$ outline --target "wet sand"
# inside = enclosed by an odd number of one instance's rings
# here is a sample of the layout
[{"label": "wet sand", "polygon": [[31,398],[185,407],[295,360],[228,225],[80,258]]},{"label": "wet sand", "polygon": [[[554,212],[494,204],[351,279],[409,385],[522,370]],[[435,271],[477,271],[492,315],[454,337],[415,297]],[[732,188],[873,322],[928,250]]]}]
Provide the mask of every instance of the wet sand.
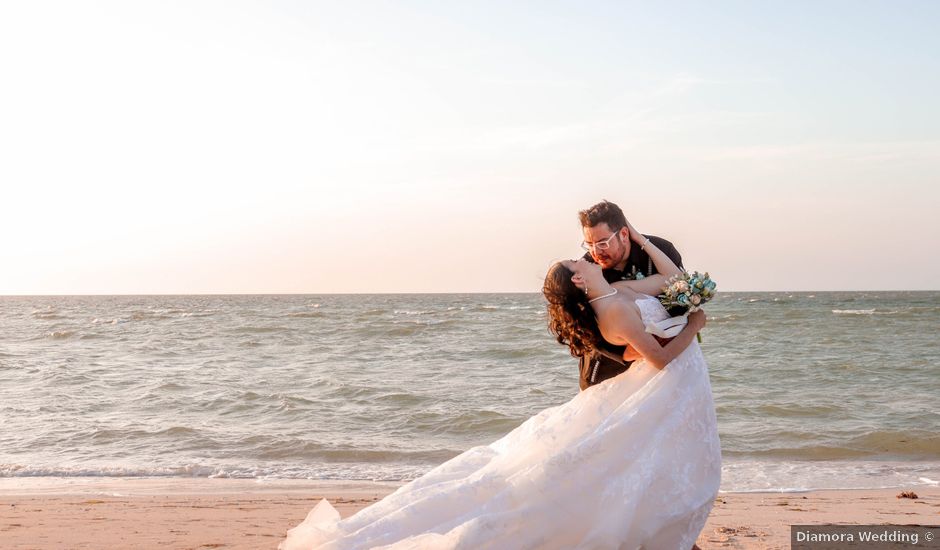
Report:
[{"label": "wet sand", "polygon": [[[394,483],[206,479],[42,478],[0,478],[0,540],[4,549],[27,549],[76,548],[99,549],[158,548],[164,550],[189,549],[244,549],[275,548],[287,530],[300,522],[320,498],[328,498],[345,517],[385,496],[399,485]],[[697,544],[703,549],[788,549],[790,524],[849,523],[940,525],[940,488],[913,487],[919,499],[896,498],[903,489],[814,491],[802,493],[733,493],[720,495]]]}]

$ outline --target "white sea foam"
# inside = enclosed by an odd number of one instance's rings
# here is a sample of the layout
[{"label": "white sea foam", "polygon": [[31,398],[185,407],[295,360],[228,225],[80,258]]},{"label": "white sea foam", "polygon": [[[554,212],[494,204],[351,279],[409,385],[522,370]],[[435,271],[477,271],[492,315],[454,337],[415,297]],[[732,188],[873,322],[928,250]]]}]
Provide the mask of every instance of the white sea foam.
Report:
[{"label": "white sea foam", "polygon": [[[721,493],[774,492],[785,493],[829,489],[879,489],[924,486],[938,486],[938,482],[921,474],[926,472],[935,477],[940,476],[940,462],[904,462],[834,461],[808,463],[799,461],[766,461],[726,459],[722,471]],[[29,466],[0,464],[0,478],[33,477],[77,478],[92,477],[186,477],[216,479],[270,479],[409,481],[429,471],[432,465],[334,463],[336,464],[309,464],[305,466],[221,465],[191,464],[161,467],[129,466],[83,467]]]},{"label": "white sea foam", "polygon": [[91,324],[96,325],[101,324],[114,325],[125,322],[127,321],[116,318],[108,319],[94,318],[91,322]]},{"label": "white sea foam", "polygon": [[722,492],[799,492],[824,489],[877,489],[933,485],[937,483],[921,475],[926,472],[940,475],[940,462],[883,462],[861,461],[769,461],[725,459],[722,472]]}]

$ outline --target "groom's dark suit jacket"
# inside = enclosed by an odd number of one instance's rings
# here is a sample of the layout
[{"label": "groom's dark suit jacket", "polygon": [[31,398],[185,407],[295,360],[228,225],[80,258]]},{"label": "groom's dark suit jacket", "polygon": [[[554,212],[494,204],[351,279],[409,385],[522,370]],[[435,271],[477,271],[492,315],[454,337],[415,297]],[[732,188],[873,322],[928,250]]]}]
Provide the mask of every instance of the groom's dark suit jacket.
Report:
[{"label": "groom's dark suit jacket", "polygon": [[[616,346],[603,340],[600,348],[591,354],[580,358],[580,378],[579,385],[582,390],[588,387],[613,377],[627,370],[631,364],[623,361],[622,356],[625,350],[625,346]],[[646,276],[658,273],[648,254],[635,243],[631,243],[631,250],[624,270],[608,269],[603,270],[603,275],[608,282],[636,279],[636,274],[641,273]],[[671,242],[656,236],[645,235],[678,266],[682,268],[682,261],[681,256]],[[588,253],[583,257],[593,263],[592,256]]]}]

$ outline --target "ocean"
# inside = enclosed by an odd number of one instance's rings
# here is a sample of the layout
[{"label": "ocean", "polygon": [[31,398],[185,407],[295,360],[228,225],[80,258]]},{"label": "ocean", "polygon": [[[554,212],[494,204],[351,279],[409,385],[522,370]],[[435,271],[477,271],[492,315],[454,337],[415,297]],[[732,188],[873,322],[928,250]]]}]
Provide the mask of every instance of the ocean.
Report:
[{"label": "ocean", "polygon": [[[0,297],[0,477],[69,476],[280,478],[391,481],[412,479],[470,447],[494,441],[541,409],[567,402],[578,390],[577,361],[548,334],[541,295],[513,294]],[[797,491],[810,489],[937,486],[940,473],[940,292],[824,292],[808,293],[721,292],[709,306],[702,344],[710,369],[724,459],[722,491]]]}]

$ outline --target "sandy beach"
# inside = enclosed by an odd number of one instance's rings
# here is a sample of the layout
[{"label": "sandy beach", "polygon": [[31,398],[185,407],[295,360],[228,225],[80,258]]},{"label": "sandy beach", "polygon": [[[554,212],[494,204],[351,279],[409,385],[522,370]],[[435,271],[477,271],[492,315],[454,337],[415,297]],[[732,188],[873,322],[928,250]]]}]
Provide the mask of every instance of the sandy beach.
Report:
[{"label": "sandy beach", "polygon": [[[0,480],[0,538],[4,549],[90,548],[233,549],[275,548],[287,529],[299,523],[320,498],[328,498],[344,517],[394,491],[398,484],[277,480],[269,481],[217,479],[111,479],[9,478]],[[703,548],[788,549],[790,524],[839,523],[940,525],[940,488],[913,488],[918,499],[896,498],[903,489],[816,491],[801,493],[732,493],[720,495],[697,544]]]}]

